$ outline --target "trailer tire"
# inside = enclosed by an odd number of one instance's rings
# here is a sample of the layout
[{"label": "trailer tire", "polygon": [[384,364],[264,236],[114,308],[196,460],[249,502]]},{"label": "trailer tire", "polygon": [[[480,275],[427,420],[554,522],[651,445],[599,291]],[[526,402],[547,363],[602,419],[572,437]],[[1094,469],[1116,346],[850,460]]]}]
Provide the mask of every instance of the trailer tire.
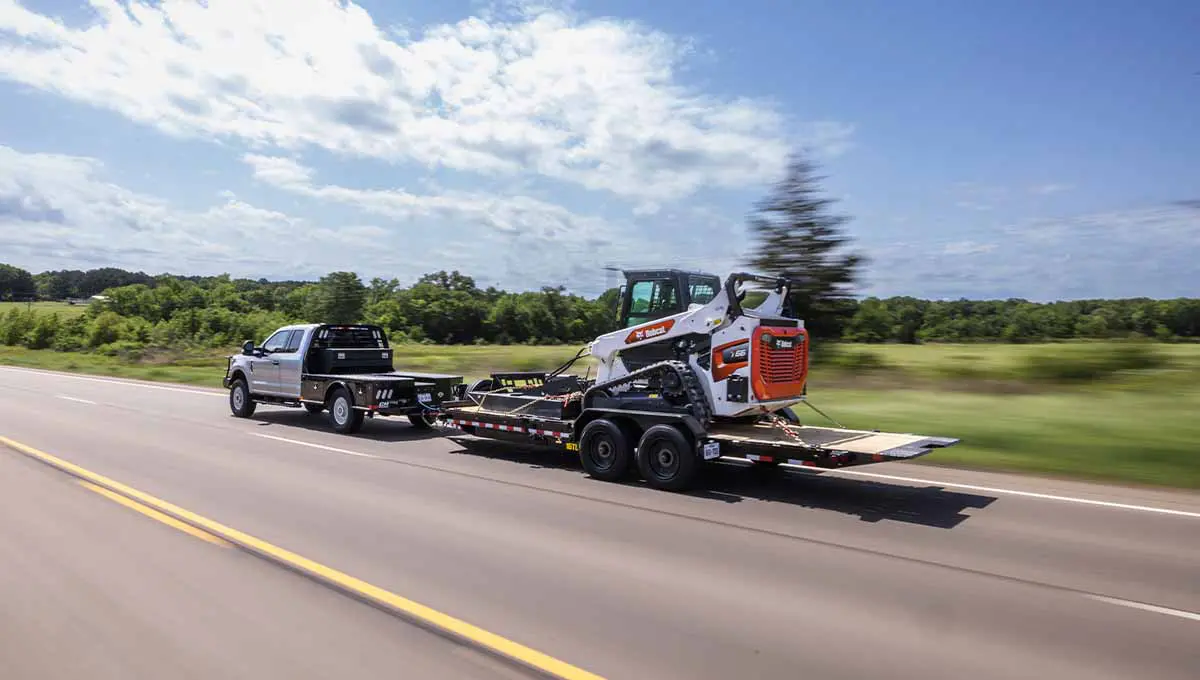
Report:
[{"label": "trailer tire", "polygon": [[582,466],[591,477],[604,481],[619,481],[627,475],[632,466],[633,453],[631,440],[626,436],[624,429],[610,420],[601,418],[592,421],[583,428],[579,442],[579,455]]},{"label": "trailer tire", "polygon": [[363,411],[354,408],[353,397],[345,387],[336,387],[332,394],[329,403],[329,417],[332,428],[338,433],[349,434],[357,432],[361,427],[364,417]]},{"label": "trailer tire", "polygon": [[246,382],[244,378],[238,377],[232,383],[230,389],[229,400],[231,411],[234,416],[241,418],[248,418],[254,414],[256,407],[256,403],[252,399]]},{"label": "trailer tire", "polygon": [[690,488],[700,470],[695,449],[689,438],[678,428],[672,425],[660,424],[648,428],[642,436],[638,444],[636,458],[639,471],[649,485],[658,489],[673,491],[681,491]]}]

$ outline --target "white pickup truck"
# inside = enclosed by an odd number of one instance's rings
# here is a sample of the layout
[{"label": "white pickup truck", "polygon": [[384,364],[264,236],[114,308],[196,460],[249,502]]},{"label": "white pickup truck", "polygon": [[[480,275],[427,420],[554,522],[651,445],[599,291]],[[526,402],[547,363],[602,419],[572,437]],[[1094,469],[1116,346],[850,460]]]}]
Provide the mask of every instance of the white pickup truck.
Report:
[{"label": "white pickup truck", "polygon": [[455,390],[463,381],[462,376],[396,371],[393,367],[393,350],[380,326],[362,324],[306,324],[280,327],[259,346],[252,341],[245,342],[241,353],[229,356],[227,370],[223,383],[230,391],[229,402],[232,413],[239,418],[251,417],[259,403],[291,407],[302,407],[315,415],[328,409],[331,427],[339,433],[353,433],[360,428],[365,417],[384,416],[406,416],[415,427],[428,428],[434,423],[442,402],[452,398]]}]

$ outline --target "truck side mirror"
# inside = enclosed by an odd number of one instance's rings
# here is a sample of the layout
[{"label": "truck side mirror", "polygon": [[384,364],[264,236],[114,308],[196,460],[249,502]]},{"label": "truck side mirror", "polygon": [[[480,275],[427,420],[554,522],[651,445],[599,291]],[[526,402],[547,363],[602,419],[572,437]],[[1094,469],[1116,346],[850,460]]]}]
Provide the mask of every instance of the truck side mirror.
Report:
[{"label": "truck side mirror", "polygon": [[243,343],[242,348],[242,353],[245,355],[252,355],[255,349],[255,345],[253,340],[248,340]]}]

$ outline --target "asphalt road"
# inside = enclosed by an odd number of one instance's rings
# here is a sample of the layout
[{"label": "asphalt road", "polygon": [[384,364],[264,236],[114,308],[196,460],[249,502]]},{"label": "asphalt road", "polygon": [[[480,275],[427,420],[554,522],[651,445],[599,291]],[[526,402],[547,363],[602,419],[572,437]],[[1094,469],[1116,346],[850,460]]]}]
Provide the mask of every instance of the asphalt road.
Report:
[{"label": "asphalt road", "polygon": [[[359,436],[340,436],[303,411],[261,407],[253,420],[233,419],[223,392],[0,368],[0,436],[126,485],[306,560],[426,613],[424,621],[454,616],[497,645],[521,646],[604,678],[664,678],[1195,678],[1200,670],[1200,497],[887,463],[828,474],[795,471],[771,477],[735,467],[714,468],[701,492],[683,495],[590,480],[563,455],[419,432],[405,422],[369,421]],[[189,527],[168,526],[19,451],[0,450],[0,678],[115,677],[521,677],[518,667],[312,579],[265,553],[253,554]]]}]

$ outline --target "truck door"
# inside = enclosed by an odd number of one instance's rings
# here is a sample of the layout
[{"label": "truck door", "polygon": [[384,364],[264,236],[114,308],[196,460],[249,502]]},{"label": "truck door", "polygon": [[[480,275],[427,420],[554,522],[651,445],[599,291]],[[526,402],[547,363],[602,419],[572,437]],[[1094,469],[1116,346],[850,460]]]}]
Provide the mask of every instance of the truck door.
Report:
[{"label": "truck door", "polygon": [[301,349],[305,332],[302,328],[292,331],[284,348],[271,356],[275,361],[278,378],[278,395],[298,399],[301,394],[301,380],[303,357]]},{"label": "truck door", "polygon": [[251,360],[251,375],[252,391],[259,394],[276,395],[280,394],[279,375],[279,360],[276,354],[285,348],[292,331],[288,330],[280,330],[271,336],[262,346],[266,353],[264,357],[256,357]]}]

